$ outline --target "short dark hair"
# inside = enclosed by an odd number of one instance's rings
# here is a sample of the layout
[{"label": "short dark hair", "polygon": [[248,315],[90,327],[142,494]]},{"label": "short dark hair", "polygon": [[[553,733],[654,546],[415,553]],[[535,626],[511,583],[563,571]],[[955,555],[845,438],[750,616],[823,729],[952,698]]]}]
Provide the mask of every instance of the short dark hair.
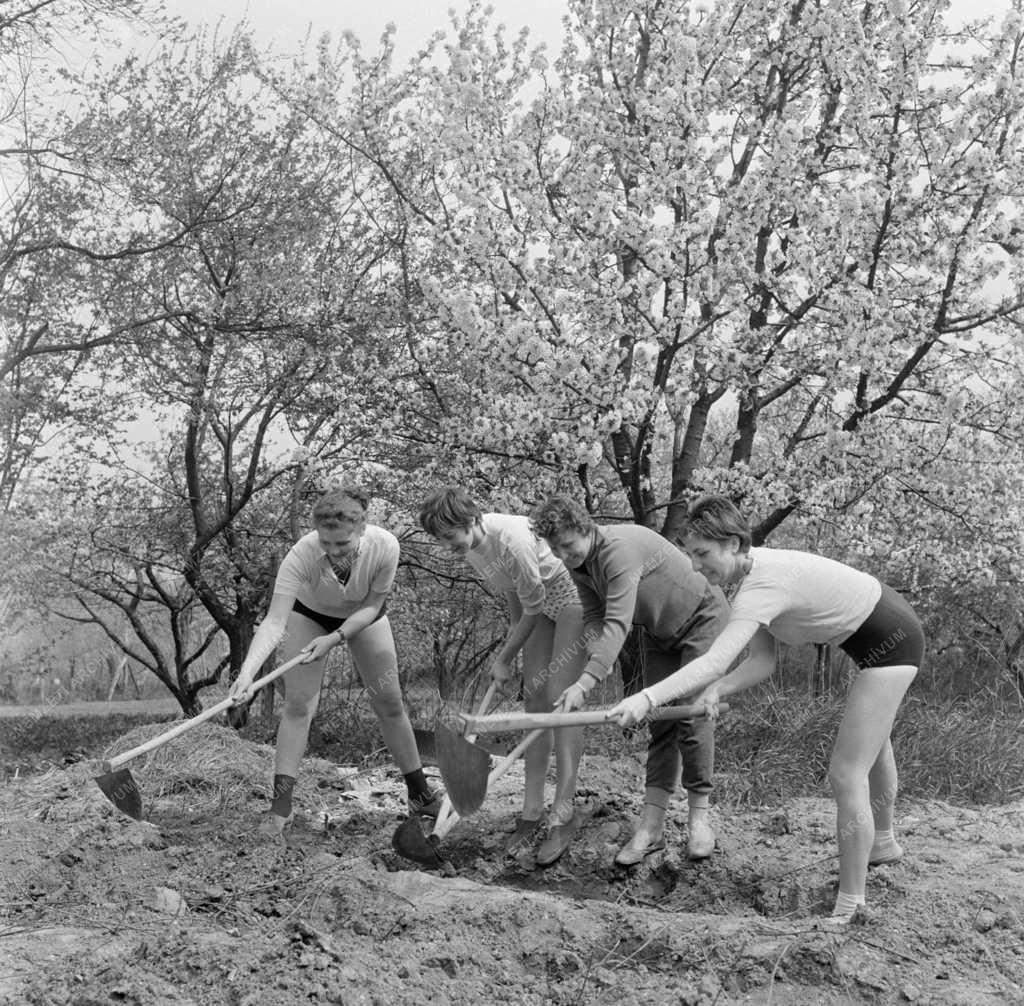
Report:
[{"label": "short dark hair", "polygon": [[350,526],[365,518],[371,498],[369,492],[359,485],[348,483],[328,491],[320,497],[313,509],[312,519],[315,526],[335,529]]},{"label": "short dark hair", "polygon": [[459,487],[443,487],[430,493],[420,506],[419,523],[428,534],[438,537],[445,528],[460,528],[467,529],[483,516],[481,508],[465,490]]},{"label": "short dark hair", "polygon": [[742,551],[748,551],[752,542],[752,535],[750,525],[732,501],[725,496],[710,494],[695,499],[688,505],[686,514],[679,529],[678,537],[681,541],[690,536],[698,536],[714,541],[724,541],[737,536]]},{"label": "short dark hair", "polygon": [[582,504],[567,495],[553,495],[534,508],[530,516],[532,529],[541,538],[550,539],[567,530],[583,535],[589,534],[596,526],[594,520]]}]

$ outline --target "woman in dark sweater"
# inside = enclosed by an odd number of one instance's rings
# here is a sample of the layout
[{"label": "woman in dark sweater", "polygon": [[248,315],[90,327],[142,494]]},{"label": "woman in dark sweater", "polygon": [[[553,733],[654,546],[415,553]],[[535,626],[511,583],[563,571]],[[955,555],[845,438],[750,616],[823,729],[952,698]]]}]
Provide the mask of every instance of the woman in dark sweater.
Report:
[{"label": "woman in dark sweater", "polygon": [[[597,526],[582,505],[566,496],[552,496],[531,514],[534,529],[564,563],[576,585],[582,603],[588,662],[578,680],[564,692],[563,707],[568,710],[582,706],[593,687],[608,676],[631,629],[640,627],[645,685],[652,685],[704,652],[726,623],[729,610],[721,590],[708,584],[679,549],[650,529],[636,525]],[[620,851],[615,862],[630,866],[664,846],[663,833],[666,812],[681,772],[688,803],[688,856],[694,859],[710,857],[716,844],[708,813],[714,761],[714,734],[712,721],[702,719],[651,723],[644,808],[632,838]]]}]

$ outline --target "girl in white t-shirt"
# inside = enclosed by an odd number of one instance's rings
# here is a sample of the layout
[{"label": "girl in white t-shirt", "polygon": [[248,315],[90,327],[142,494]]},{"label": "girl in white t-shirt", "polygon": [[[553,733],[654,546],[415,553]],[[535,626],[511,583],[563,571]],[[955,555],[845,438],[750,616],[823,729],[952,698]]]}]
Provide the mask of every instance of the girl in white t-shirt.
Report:
[{"label": "girl in white t-shirt", "polygon": [[[433,491],[421,507],[420,522],[426,532],[467,562],[489,587],[505,596],[511,616],[511,627],[490,667],[490,675],[505,690],[512,675],[512,662],[522,650],[524,707],[530,712],[550,712],[561,693],[578,679],[585,662],[582,609],[576,587],[561,561],[532,530],[528,517],[483,512],[469,494],[455,486]],[[546,822],[547,832],[534,857],[541,867],[554,863],[568,849],[573,833],[575,788],[583,744],[583,728],[573,727],[546,731],[531,744],[524,756],[525,783],[522,814],[505,848],[513,856],[530,846]],[[544,783],[553,748],[555,753],[556,779],[554,802],[544,822]]]},{"label": "girl in white t-shirt", "polygon": [[348,486],[325,494],[313,509],[314,530],[296,542],[279,566],[269,610],[255,634],[232,690],[240,703],[248,700],[255,675],[281,642],[284,660],[305,652],[307,658],[284,675],[284,704],[277,735],[273,797],[268,818],[259,826],[262,832],[279,835],[291,818],[293,790],[298,767],[306,747],[310,725],[318,704],[327,653],[342,642],[347,645],[379,722],[383,738],[406,782],[411,812],[436,816],[440,801],[424,777],[415,738],[400,689],[395,642],[384,607],[398,568],[399,542],[389,531],[366,522],[369,495],[359,487]]},{"label": "girl in white t-shirt", "polygon": [[[706,653],[659,683],[621,702],[607,714],[626,726],[642,720],[658,705],[699,692],[710,716],[716,715],[719,699],[766,679],[776,668],[775,642],[838,644],[861,668],[850,689],[830,762],[829,779],[836,800],[840,874],[839,892],[832,919],[848,922],[864,899],[867,865],[898,859],[902,852],[891,831],[898,779],[890,737],[895,714],[922,661],[924,636],[916,614],[899,594],[873,577],[834,560],[800,551],[751,547],[751,527],[725,496],[706,496],[691,504],[682,531],[682,543],[693,564],[711,583],[735,589],[729,623]],[[730,674],[725,672],[748,646],[748,655]]]}]

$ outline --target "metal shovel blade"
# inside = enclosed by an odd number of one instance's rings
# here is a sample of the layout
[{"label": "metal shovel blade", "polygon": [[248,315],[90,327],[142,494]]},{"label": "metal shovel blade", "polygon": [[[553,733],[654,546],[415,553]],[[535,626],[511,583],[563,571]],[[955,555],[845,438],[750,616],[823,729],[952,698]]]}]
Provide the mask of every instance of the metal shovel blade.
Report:
[{"label": "metal shovel blade", "polygon": [[136,820],[142,820],[142,800],[139,788],[129,769],[119,769],[93,778],[106,797],[121,811]]},{"label": "metal shovel blade", "polygon": [[481,807],[486,797],[491,760],[489,752],[475,745],[449,727],[442,725],[436,729],[437,762],[451,803],[460,816],[466,816],[473,813]]},{"label": "metal shovel blade", "polygon": [[426,832],[423,819],[417,815],[411,815],[397,827],[392,837],[392,848],[402,857],[429,867],[439,867],[444,861],[437,848],[437,840]]}]

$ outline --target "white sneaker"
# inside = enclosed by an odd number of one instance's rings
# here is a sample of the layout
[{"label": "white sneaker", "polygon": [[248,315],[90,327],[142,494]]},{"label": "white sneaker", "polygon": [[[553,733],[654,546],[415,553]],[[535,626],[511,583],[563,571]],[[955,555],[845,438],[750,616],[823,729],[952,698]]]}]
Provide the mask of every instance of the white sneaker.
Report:
[{"label": "white sneaker", "polygon": [[696,815],[691,815],[688,821],[688,832],[687,855],[690,860],[698,860],[710,857],[715,849],[716,837],[705,813]]}]

